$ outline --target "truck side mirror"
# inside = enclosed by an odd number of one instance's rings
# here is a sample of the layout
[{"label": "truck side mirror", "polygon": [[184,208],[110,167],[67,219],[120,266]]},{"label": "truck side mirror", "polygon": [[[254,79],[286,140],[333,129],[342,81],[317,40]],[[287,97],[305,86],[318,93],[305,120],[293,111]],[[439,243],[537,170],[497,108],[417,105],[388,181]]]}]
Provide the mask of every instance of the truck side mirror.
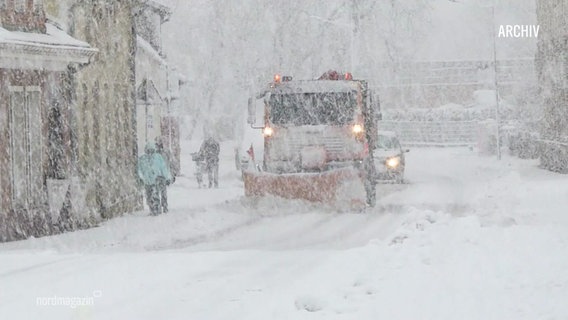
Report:
[{"label": "truck side mirror", "polygon": [[256,111],[254,102],[252,97],[248,99],[248,112],[247,123],[251,125],[254,125],[256,122]]}]

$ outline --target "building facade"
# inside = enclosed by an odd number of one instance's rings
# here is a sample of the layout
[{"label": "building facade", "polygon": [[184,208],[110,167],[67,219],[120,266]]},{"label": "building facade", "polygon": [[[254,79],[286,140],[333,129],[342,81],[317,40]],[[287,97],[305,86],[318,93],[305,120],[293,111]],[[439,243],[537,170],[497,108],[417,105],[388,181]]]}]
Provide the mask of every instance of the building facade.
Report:
[{"label": "building facade", "polygon": [[135,79],[135,63],[136,41],[133,11],[135,1],[86,0],[67,1],[66,10],[68,19],[66,23],[71,35],[99,49],[99,53],[90,64],[77,73],[75,80],[77,110],[78,174],[86,195],[86,204],[93,219],[106,219],[141,208],[142,203],[136,176],[137,153],[136,132]]},{"label": "building facade", "polygon": [[80,185],[77,189],[83,194],[85,211],[93,223],[141,208],[142,202],[136,179],[137,146],[136,142],[135,77],[134,56],[136,51],[133,14],[134,0],[44,0],[47,16],[55,20],[74,37],[88,43],[100,50],[91,63],[78,71],[72,84],[75,92],[77,155],[76,177]]},{"label": "building facade", "polygon": [[0,231],[0,241],[19,239],[53,233],[66,228],[74,219],[70,216],[73,194],[71,184],[75,159],[75,143],[73,126],[75,106],[73,102],[74,93],[71,84],[76,70],[90,62],[97,51],[84,42],[72,38],[56,25],[46,21],[43,0],[28,1],[2,0],[0,4]]},{"label": "building facade", "polygon": [[537,5],[537,17],[540,28],[536,61],[539,84],[544,110],[544,115],[541,125],[542,148],[541,153],[541,165],[549,170],[568,173],[568,0],[538,0]]}]

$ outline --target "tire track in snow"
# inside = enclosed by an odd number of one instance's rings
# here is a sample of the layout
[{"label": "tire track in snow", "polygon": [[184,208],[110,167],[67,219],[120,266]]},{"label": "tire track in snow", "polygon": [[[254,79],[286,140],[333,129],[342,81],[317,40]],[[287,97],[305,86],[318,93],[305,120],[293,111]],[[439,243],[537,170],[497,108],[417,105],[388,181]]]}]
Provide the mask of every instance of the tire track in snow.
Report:
[{"label": "tire track in snow", "polygon": [[77,259],[74,257],[66,257],[68,258],[59,259],[52,261],[34,264],[30,266],[25,267],[0,273],[0,278],[2,278],[12,276],[18,274],[27,272],[32,270],[39,269],[53,265],[59,264],[67,261]]},{"label": "tire track in snow", "polygon": [[160,244],[147,246],[144,248],[148,251],[155,251],[172,250],[181,249],[197,245],[201,243],[212,242],[238,230],[254,224],[260,221],[261,217],[260,216],[251,218],[241,223],[226,227],[208,234],[203,234],[191,237],[184,239],[173,239],[171,243],[167,244]]},{"label": "tire track in snow", "polygon": [[208,239],[209,241],[202,241],[193,245],[192,251],[217,250],[287,250],[320,248],[329,249],[337,249],[348,248],[366,244],[370,240],[387,237],[396,230],[395,224],[403,216],[376,214],[339,214],[317,213],[304,213],[298,214],[263,217],[253,223],[241,226]]}]

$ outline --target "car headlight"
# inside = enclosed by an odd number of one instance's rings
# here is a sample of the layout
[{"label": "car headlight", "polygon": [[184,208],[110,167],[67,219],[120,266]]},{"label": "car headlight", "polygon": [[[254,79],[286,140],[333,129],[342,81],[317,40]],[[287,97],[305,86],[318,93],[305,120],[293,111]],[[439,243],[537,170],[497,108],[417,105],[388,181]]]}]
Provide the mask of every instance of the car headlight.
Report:
[{"label": "car headlight", "polygon": [[399,166],[400,162],[400,158],[398,157],[394,157],[387,159],[386,162],[387,167],[391,168],[395,168]]}]

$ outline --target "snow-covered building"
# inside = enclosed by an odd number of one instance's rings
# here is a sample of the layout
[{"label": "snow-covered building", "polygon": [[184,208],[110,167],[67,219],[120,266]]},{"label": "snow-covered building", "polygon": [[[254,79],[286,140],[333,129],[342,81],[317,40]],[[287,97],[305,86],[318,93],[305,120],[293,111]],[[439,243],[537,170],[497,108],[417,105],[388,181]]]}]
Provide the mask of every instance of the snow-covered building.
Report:
[{"label": "snow-covered building", "polygon": [[161,138],[165,148],[172,154],[171,163],[174,174],[178,173],[180,168],[179,123],[173,109],[179,99],[179,81],[174,68],[169,65],[162,50],[162,42],[161,25],[168,21],[172,13],[170,8],[152,0],[139,2],[135,9],[136,39],[137,48],[136,55],[136,89],[137,131],[138,154],[143,153],[145,144]]},{"label": "snow-covered building", "polygon": [[47,22],[42,0],[26,1],[2,0],[0,4],[0,229],[0,241],[10,240],[47,234],[69,222],[66,216],[61,214],[71,206],[70,187],[75,163],[76,147],[74,136],[74,90],[71,84],[77,69],[89,63],[96,52],[88,43],[78,40],[70,36],[53,23]]},{"label": "snow-covered building", "polygon": [[551,1],[539,0],[537,4],[537,14],[541,32],[539,38],[536,62],[541,93],[543,100],[545,114],[542,123],[543,149],[541,153],[541,163],[546,169],[568,173],[568,19],[568,0]]},{"label": "snow-covered building", "polygon": [[44,0],[47,16],[55,19],[68,30],[71,35],[97,48],[99,52],[89,65],[85,66],[77,73],[73,83],[75,89],[76,111],[77,177],[81,185],[77,188],[84,194],[85,209],[81,210],[89,221],[99,221],[141,208],[142,203],[136,179],[137,149],[136,139],[135,96],[135,60],[136,40],[134,32],[133,6],[134,1],[80,0]]}]

